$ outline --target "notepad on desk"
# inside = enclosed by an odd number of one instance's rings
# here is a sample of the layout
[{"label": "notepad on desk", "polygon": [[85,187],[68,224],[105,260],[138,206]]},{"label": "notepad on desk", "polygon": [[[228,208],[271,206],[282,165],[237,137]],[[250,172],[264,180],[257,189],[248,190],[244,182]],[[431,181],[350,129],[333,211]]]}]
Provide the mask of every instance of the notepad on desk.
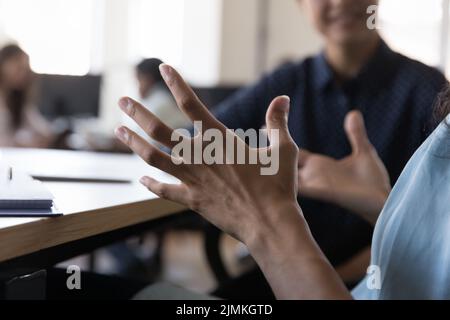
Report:
[{"label": "notepad on desk", "polygon": [[17,217],[23,216],[26,217],[46,217],[58,215],[54,207],[53,195],[51,193],[42,182],[33,179],[29,176],[23,173],[17,172],[13,172],[11,168],[2,168],[0,175],[0,217],[10,216]]}]

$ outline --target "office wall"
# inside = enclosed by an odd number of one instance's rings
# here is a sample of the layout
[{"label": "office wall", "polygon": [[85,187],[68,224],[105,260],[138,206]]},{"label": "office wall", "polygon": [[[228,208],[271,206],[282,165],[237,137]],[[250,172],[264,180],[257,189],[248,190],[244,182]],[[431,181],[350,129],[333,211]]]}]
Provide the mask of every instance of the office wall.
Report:
[{"label": "office wall", "polygon": [[194,85],[203,86],[220,82],[220,62],[221,40],[222,8],[224,4],[224,0],[203,0],[201,1],[185,1],[182,60],[180,70],[186,78]]},{"label": "office wall", "polygon": [[315,31],[297,0],[269,0],[268,19],[268,38],[267,47],[266,70],[270,70],[286,60],[299,59],[317,52],[321,46],[321,40],[317,32]]},{"label": "office wall", "polygon": [[101,97],[100,116],[102,120],[102,124],[107,131],[111,131],[113,127],[121,120],[121,114],[117,106],[117,102],[119,97],[133,94],[132,87],[134,83],[133,71],[133,67],[130,62],[131,54],[127,45],[129,35],[128,22],[130,18],[128,8],[127,1],[119,0],[107,0],[103,2],[103,9],[104,15],[102,21],[103,26],[100,39],[102,39],[101,47],[102,47],[100,60],[102,61],[103,79]]},{"label": "office wall", "polygon": [[222,6],[222,20],[220,60],[220,73],[218,79],[218,84],[247,84],[259,78],[261,74],[274,68],[284,61],[302,58],[318,51],[321,45],[320,38],[313,28],[296,0],[249,0],[245,1],[235,0],[224,0]]},{"label": "office wall", "polygon": [[[3,22],[0,18],[0,46],[2,46],[9,42],[11,40],[6,34],[5,35]],[[1,0],[0,1],[0,9],[2,4]]]},{"label": "office wall", "polygon": [[218,83],[223,84],[245,84],[254,81],[259,75],[258,65],[259,45],[259,37],[258,30],[260,15],[260,5],[264,0],[224,0],[222,4],[220,39],[220,50],[219,54],[220,64]]},{"label": "office wall", "polygon": [[0,26],[0,46],[3,46],[8,40],[7,36],[2,32],[1,25]]}]

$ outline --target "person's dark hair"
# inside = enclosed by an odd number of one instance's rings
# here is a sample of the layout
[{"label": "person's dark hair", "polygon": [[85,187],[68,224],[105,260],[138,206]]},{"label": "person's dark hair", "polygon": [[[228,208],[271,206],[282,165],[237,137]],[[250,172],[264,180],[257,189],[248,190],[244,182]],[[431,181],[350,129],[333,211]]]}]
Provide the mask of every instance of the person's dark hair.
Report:
[{"label": "person's dark hair", "polygon": [[[8,92],[4,92],[6,101],[5,102],[8,109],[10,113],[12,120],[12,124],[13,128],[17,129],[21,124],[23,112],[25,106],[28,98],[29,90],[25,89],[23,90],[9,90]],[[11,59],[19,55],[27,55],[19,46],[14,44],[10,44],[3,47],[0,51],[0,70],[2,69],[3,65]],[[4,79],[3,81],[0,73],[0,88],[2,87]]]},{"label": "person's dark hair", "polygon": [[[449,113],[450,115],[450,83],[438,96],[437,102],[435,110],[435,117],[439,122],[446,118]],[[446,123],[449,125],[450,127],[450,123]]]},{"label": "person's dark hair", "polygon": [[140,62],[136,67],[136,69],[139,73],[143,75],[152,78],[155,83],[160,84],[165,84],[159,70],[159,66],[164,62],[159,59],[155,58],[148,58],[150,59],[145,59]]}]

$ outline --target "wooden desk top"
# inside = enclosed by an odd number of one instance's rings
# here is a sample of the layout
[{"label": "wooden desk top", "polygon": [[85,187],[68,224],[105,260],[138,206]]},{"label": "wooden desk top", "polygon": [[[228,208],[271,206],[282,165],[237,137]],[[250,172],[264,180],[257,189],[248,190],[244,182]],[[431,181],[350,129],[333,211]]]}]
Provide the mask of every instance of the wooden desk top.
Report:
[{"label": "wooden desk top", "polygon": [[52,176],[107,178],[131,180],[131,183],[99,183],[45,182],[55,198],[56,207],[65,215],[55,218],[0,218],[0,262],[55,246],[159,218],[182,211],[185,207],[159,198],[139,184],[138,179],[143,175],[148,175],[166,182],[177,182],[174,178],[154,168],[148,166],[140,159],[133,155],[100,154],[85,152],[23,149],[0,149],[0,160],[11,165],[16,169],[25,171],[33,175]]}]

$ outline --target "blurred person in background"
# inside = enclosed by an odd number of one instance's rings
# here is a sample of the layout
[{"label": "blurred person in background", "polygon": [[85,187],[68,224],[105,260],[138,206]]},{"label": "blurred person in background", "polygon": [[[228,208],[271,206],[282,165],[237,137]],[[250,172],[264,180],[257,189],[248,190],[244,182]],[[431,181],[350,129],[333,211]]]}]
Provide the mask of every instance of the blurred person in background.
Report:
[{"label": "blurred person in background", "polygon": [[[190,126],[190,122],[186,117],[179,109],[160,73],[159,66],[164,62],[159,59],[155,58],[143,59],[135,68],[136,79],[138,83],[139,101],[154,114],[172,128],[176,129]],[[139,253],[143,244],[134,247],[125,242],[123,242],[108,247],[108,251],[116,261],[118,274],[125,275],[135,278],[147,278],[149,274],[152,276],[160,271],[160,249],[156,249],[155,256],[156,261],[154,261],[153,256],[145,257]],[[148,136],[137,124],[128,117],[124,117],[124,122],[134,130],[147,138],[148,141],[159,146],[159,144]],[[129,151],[128,147],[124,145],[117,139],[113,150],[120,151]],[[158,233],[158,246],[161,246],[162,238]]]},{"label": "blurred person in background", "polygon": [[42,148],[49,147],[55,141],[55,137],[51,130],[49,125],[46,120],[42,117],[37,108],[33,103],[33,90],[34,76],[29,63],[29,56],[18,46],[14,44],[10,44],[3,47],[0,51],[0,147],[23,147]]},{"label": "blurred person in background", "polygon": [[[139,98],[138,100],[144,104],[149,110],[168,125],[174,129],[180,128],[189,127],[190,123],[186,117],[181,113],[160,74],[159,67],[163,62],[159,59],[155,58],[143,59],[136,67],[136,77],[138,82]],[[133,129],[142,134],[144,133],[139,127],[127,118],[125,118],[127,125],[131,125]]]},{"label": "blurred person in background", "polygon": [[[367,11],[370,6],[378,5],[378,0],[296,0],[324,41],[324,47],[321,53],[296,62],[286,64],[265,76],[255,84],[240,91],[215,109],[215,116],[229,129],[260,129],[265,123],[265,114],[270,103],[276,96],[287,95],[293,100],[289,116],[289,129],[296,144],[301,148],[336,159],[342,159],[353,153],[342,124],[347,114],[354,109],[361,112],[367,127],[368,135],[386,167],[392,183],[396,182],[408,160],[427,137],[434,127],[430,120],[435,99],[446,83],[446,79],[439,71],[391,50],[381,37],[375,28],[368,28],[368,21],[373,15]],[[315,175],[303,170],[299,181],[299,202],[315,239],[329,260],[350,287],[365,275],[370,258],[370,247],[374,227],[340,206],[323,200],[320,195],[305,192],[304,185],[314,185]],[[214,295],[225,298],[272,297],[263,293],[270,290],[261,273],[257,271],[222,286]]]}]

